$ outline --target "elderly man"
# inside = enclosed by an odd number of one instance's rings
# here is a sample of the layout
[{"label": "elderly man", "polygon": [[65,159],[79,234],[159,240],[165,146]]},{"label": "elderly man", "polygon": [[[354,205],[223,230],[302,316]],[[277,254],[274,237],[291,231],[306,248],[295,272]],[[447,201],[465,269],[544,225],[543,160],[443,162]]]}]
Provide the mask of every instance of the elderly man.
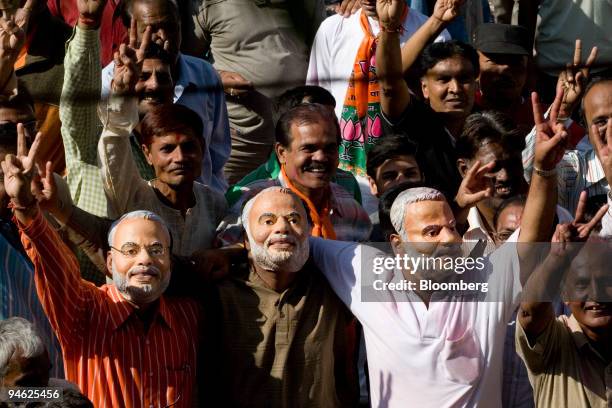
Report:
[{"label": "elderly man", "polygon": [[347,342],[345,328],[350,320],[350,314],[333,292],[323,276],[308,260],[309,254],[307,214],[299,197],[288,189],[281,187],[268,187],[247,202],[242,213],[243,225],[246,231],[245,245],[249,252],[249,265],[216,286],[208,297],[209,323],[208,332],[219,333],[206,348],[211,354],[202,358],[208,374],[204,386],[211,388],[203,394],[213,396],[212,405],[289,407],[294,406],[332,407],[349,406],[355,395],[349,392],[345,364]]},{"label": "elderly man", "polygon": [[280,164],[281,170],[276,179],[271,179],[255,181],[242,187],[242,195],[230,209],[230,213],[221,226],[220,238],[227,243],[236,243],[241,241],[242,232],[239,216],[244,202],[258,192],[268,187],[279,185],[290,189],[305,203],[312,228],[312,236],[350,241],[365,241],[370,233],[371,225],[367,214],[346,190],[331,181],[338,163],[339,128],[335,115],[325,106],[318,104],[302,104],[283,114],[276,127],[276,140],[275,151]]},{"label": "elderly man", "polygon": [[[232,148],[226,103],[222,84],[218,74],[211,65],[201,59],[180,53],[181,43],[181,23],[178,6],[176,0],[133,0],[126,3],[126,10],[137,27],[137,35],[140,42],[148,26],[152,27],[153,41],[168,51],[171,57],[172,78],[174,78],[173,102],[183,105],[195,111],[200,117],[204,125],[202,136],[205,147],[201,171],[201,182],[224,194],[228,186],[223,172],[223,168],[230,155]],[[115,68],[115,62],[111,62],[102,72],[102,96],[107,96],[111,91]]]},{"label": "elderly man", "polygon": [[39,133],[28,154],[21,148],[17,156],[7,155],[2,165],[5,176],[5,190],[10,199],[22,241],[35,268],[35,281],[39,298],[62,347],[67,379],[76,383],[84,394],[98,406],[190,406],[197,356],[197,342],[201,310],[196,302],[184,299],[165,298],[163,294],[170,279],[170,255],[172,243],[170,232],[164,221],[149,211],[139,211],[128,213],[114,223],[110,231],[107,264],[115,283],[99,288],[81,279],[75,258],[54,230],[44,219],[30,190],[40,139]]},{"label": "elderly man", "polygon": [[[412,188],[401,193],[393,204],[390,215],[397,234],[391,235],[391,245],[398,259],[420,260],[422,266],[408,266],[371,247],[311,239],[311,257],[328,279],[333,289],[364,326],[373,406],[398,407],[410,406],[500,406],[502,358],[506,325],[517,305],[522,283],[528,278],[533,259],[533,246],[516,246],[514,242],[538,242],[549,238],[556,205],[549,195],[554,194],[556,181],[545,173],[556,165],[567,135],[562,126],[557,126],[555,132],[546,124],[539,110],[535,114],[540,131],[537,152],[538,172],[534,174],[520,232],[516,232],[507,244],[488,257],[470,256],[462,257],[459,248],[461,238],[455,228],[455,217],[441,192],[430,188]],[[462,195],[471,196],[483,193],[468,190],[469,180],[464,182],[459,190]],[[451,286],[462,283],[469,285],[468,291],[453,291]],[[458,268],[470,262],[474,267]],[[439,265],[451,261],[451,267]]]}]

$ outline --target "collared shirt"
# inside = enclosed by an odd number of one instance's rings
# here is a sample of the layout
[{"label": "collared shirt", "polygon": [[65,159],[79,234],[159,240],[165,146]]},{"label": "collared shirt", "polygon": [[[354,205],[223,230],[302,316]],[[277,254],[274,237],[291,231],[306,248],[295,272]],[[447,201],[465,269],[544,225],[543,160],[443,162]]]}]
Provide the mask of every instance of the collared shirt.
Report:
[{"label": "collared shirt", "polygon": [[546,328],[537,338],[534,344],[530,344],[524,329],[518,324],[516,334],[516,345],[517,351],[526,364],[534,391],[536,406],[540,408],[586,407],[597,408],[612,408],[612,363],[606,363],[605,359],[590,343],[574,316],[569,317],[561,316],[549,323]]},{"label": "collared shirt", "polygon": [[125,300],[114,285],[105,285],[100,288],[80,279],[78,265],[75,258],[56,233],[39,213],[28,226],[20,225],[21,240],[35,268],[35,281],[39,299],[62,347],[66,379],[77,384],[82,392],[98,407],[190,407],[194,382],[201,311],[200,306],[194,301],[161,297],[149,329],[145,331],[142,321],[137,317],[135,308]]},{"label": "collared shirt", "polygon": [[225,216],[227,205],[223,195],[214,190],[197,182],[193,182],[193,192],[196,204],[183,215],[179,210],[169,207],[158,198],[151,181],[147,182],[140,175],[132,154],[130,139],[130,132],[138,119],[137,105],[134,97],[125,98],[113,97],[108,101],[106,113],[102,113],[105,126],[99,141],[98,150],[104,188],[107,196],[110,218],[117,218],[127,212],[144,209],[152,211],[160,216],[167,224],[172,234],[173,242],[173,253],[177,255],[189,256],[195,251],[212,247],[215,236],[216,227]]},{"label": "collared shirt", "polygon": [[63,378],[63,367],[60,347],[36,295],[36,290],[34,282],[34,270],[21,245],[18,232],[13,223],[0,217],[0,320],[15,316],[21,317],[35,324],[38,333],[41,337],[49,353],[50,360],[52,365],[51,376]]},{"label": "collared shirt", "polygon": [[[274,151],[272,152],[267,161],[228,189],[225,195],[227,202],[230,207],[239,199],[242,194],[242,187],[257,181],[265,179],[274,179],[278,177],[281,171],[281,166]],[[332,181],[344,188],[347,192],[352,193],[356,201],[361,204],[361,192],[357,181],[353,174],[340,169],[336,169],[336,174]]]},{"label": "collared shirt", "polygon": [[[225,193],[228,186],[223,173],[223,168],[230,155],[232,149],[227,110],[223,87],[219,75],[209,63],[201,59],[179,53],[178,66],[178,76],[175,80],[173,102],[181,104],[193,110],[199,115],[203,122],[204,154],[202,166],[201,180],[203,184],[207,185],[221,193]],[[112,62],[102,70],[102,95],[105,100],[110,94],[110,88],[114,72],[114,62]]]},{"label": "collared shirt", "polygon": [[[330,198],[330,219],[332,223],[338,240],[359,242],[368,240],[371,230],[371,223],[367,213],[353,198],[345,189],[332,182],[330,186],[331,193]],[[241,187],[241,196],[229,210],[227,215],[218,228],[218,237],[223,244],[229,245],[242,242],[243,232],[241,217],[243,205],[258,193],[266,188],[276,186],[287,187],[281,172],[276,179],[259,180]]]},{"label": "collared shirt", "polygon": [[501,405],[502,360],[506,325],[518,304],[521,290],[519,262],[515,242],[519,233],[515,232],[508,242],[484,260],[484,268],[476,274],[477,282],[488,282],[488,292],[479,294],[484,301],[470,301],[458,299],[431,301],[428,308],[414,292],[392,292],[375,290],[374,281],[380,280],[397,282],[401,277],[396,273],[386,276],[375,271],[375,260],[388,255],[369,246],[310,238],[311,258],[328,280],[332,288],[362,324],[365,336],[370,382],[372,407],[496,407]]},{"label": "collared shirt", "polygon": [[[587,190],[589,197],[606,194],[610,191],[610,187],[607,182],[603,168],[593,149],[585,151],[575,150],[567,151],[557,166],[558,194],[558,204],[566,209],[571,213],[575,213],[581,192]],[[523,164],[525,177],[529,182],[533,170],[535,151],[536,132],[535,128],[526,136],[526,147],[523,151]],[[570,124],[568,120],[565,124],[568,128]]]},{"label": "collared shirt", "polygon": [[207,298],[210,304],[206,309],[210,318],[207,322],[207,333],[216,333],[215,345],[210,344],[205,348],[203,361],[207,364],[205,371],[210,371],[210,381],[203,386],[211,388],[202,394],[218,396],[213,406],[320,407],[350,406],[344,362],[345,350],[348,342],[345,329],[352,316],[333,292],[320,272],[307,262],[290,287],[279,293],[272,289],[253,271],[246,268],[228,279],[217,284],[212,293]]}]

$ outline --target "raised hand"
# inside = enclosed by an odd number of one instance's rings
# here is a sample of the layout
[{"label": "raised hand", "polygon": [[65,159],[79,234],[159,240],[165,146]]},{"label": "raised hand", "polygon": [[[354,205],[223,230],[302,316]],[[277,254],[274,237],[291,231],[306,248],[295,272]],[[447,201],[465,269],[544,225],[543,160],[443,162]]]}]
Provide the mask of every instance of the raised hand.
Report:
[{"label": "raised hand", "polygon": [[568,138],[568,134],[562,123],[556,123],[563,95],[561,90],[558,90],[556,98],[551,107],[550,116],[550,121],[546,121],[539,100],[537,93],[532,92],[532,102],[535,126],[536,130],[536,139],[534,163],[535,168],[546,171],[554,169],[565,153]]},{"label": "raised hand", "polygon": [[473,206],[480,201],[491,196],[493,192],[490,180],[486,175],[495,167],[495,162],[492,162],[480,167],[481,161],[476,161],[465,174],[457,193],[455,200],[460,208],[468,208]]},{"label": "raised hand", "polygon": [[229,96],[238,98],[242,96],[255,88],[252,82],[247,80],[241,75],[235,72],[223,71],[218,71],[224,88],[224,92]]},{"label": "raised hand", "polygon": [[403,24],[402,18],[403,12],[405,7],[407,7],[404,0],[378,0],[376,3],[376,9],[379,20],[380,26],[390,28],[396,28]]},{"label": "raised hand", "polygon": [[335,10],[337,14],[341,15],[346,18],[350,17],[350,16],[358,11],[361,7],[361,0],[344,0],[336,6]]},{"label": "raised hand", "polygon": [[121,44],[118,51],[115,52],[114,57],[115,67],[112,85],[112,90],[114,94],[118,95],[135,94],[135,86],[139,79],[145,55],[145,51],[151,42],[152,30],[150,26],[146,27],[140,46],[137,46],[137,32],[135,19],[132,19],[129,36],[129,44]]},{"label": "raised hand", "polygon": [[608,184],[612,186],[612,154],[610,154],[610,149],[612,149],[612,120],[608,118],[606,122],[606,126],[605,131],[595,124],[591,125],[592,140],[596,150],[599,159],[603,168]]},{"label": "raised hand", "polygon": [[6,64],[12,69],[15,62],[25,42],[26,32],[24,28],[15,22],[15,17],[4,17],[0,17],[0,60],[3,65]]},{"label": "raised hand", "polygon": [[435,4],[434,9],[432,16],[437,19],[444,23],[448,23],[455,19],[459,14],[459,7],[465,3],[465,0],[437,0]]},{"label": "raised hand", "polygon": [[566,69],[560,72],[557,84],[557,92],[560,88],[563,92],[563,98],[560,111],[560,115],[565,118],[570,116],[581,98],[585,88],[585,85],[589,77],[590,68],[596,59],[598,50],[597,47],[593,47],[585,63],[582,65],[582,44],[580,39],[576,39],[573,62],[566,65]]},{"label": "raised hand", "polygon": [[4,175],[4,186],[6,194],[11,200],[16,209],[25,209],[30,207],[35,203],[35,199],[32,193],[32,183],[36,170],[36,162],[42,135],[39,131],[28,152],[24,127],[20,122],[17,126],[18,140],[17,155],[7,154],[4,160],[1,164]]},{"label": "raised hand", "polygon": [[107,0],[77,0],[77,7],[79,12],[79,16],[78,21],[79,27],[86,29],[96,29],[100,27],[101,22],[103,13]]}]

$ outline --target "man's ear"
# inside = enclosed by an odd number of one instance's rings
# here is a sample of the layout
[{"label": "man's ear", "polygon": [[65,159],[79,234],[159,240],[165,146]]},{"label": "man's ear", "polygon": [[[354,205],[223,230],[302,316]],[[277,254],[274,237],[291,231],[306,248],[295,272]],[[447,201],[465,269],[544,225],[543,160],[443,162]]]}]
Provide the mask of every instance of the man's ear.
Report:
[{"label": "man's ear", "polygon": [[458,160],[457,158],[456,165],[458,170],[462,178],[466,177],[465,176],[465,175],[469,169],[469,167],[468,163],[465,159],[459,158]]},{"label": "man's ear", "polygon": [[371,193],[375,196],[378,197],[379,194],[378,189],[378,188],[374,179],[368,175],[367,177]]},{"label": "man's ear", "polygon": [[142,144],[141,147],[148,164],[152,166],[153,166],[152,160],[151,157],[151,152],[150,147],[144,144]]},{"label": "man's ear", "polygon": [[244,248],[248,251],[250,251],[250,246],[246,231],[244,229],[243,231],[243,244]]},{"label": "man's ear", "polygon": [[423,96],[424,99],[428,100],[429,98],[429,94],[428,87],[426,81],[422,78],[420,81],[421,85],[421,89]]},{"label": "man's ear", "polygon": [[403,243],[403,242],[400,235],[398,234],[392,234],[389,236],[389,240],[391,244],[391,246],[395,254],[399,254],[404,252],[401,247]]},{"label": "man's ear", "polygon": [[276,142],[274,147],[277,158],[280,164],[282,165],[286,164],[286,154],[288,150],[288,148],[284,146],[280,143]]},{"label": "man's ear", "polygon": [[112,277],[112,249],[109,249],[107,253],[106,263],[107,268],[106,275],[110,277]]}]

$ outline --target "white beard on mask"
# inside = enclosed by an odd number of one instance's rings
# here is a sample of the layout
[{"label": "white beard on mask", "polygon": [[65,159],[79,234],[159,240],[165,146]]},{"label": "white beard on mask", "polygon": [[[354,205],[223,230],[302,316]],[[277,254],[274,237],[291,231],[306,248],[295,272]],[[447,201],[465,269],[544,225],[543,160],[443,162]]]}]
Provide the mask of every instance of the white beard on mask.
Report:
[{"label": "white beard on mask", "polygon": [[[160,297],[169,285],[170,277],[170,273],[167,273],[160,282],[156,288],[151,284],[143,284],[139,286],[129,286],[128,281],[131,274],[143,267],[137,266],[131,268],[124,276],[117,271],[113,260],[111,269],[114,284],[125,299],[135,304],[140,305],[153,302]],[[151,270],[159,275],[162,275],[158,268],[154,266],[151,266],[146,269]]]},{"label": "white beard on mask", "polygon": [[[300,271],[308,260],[309,254],[309,242],[307,238],[300,242],[295,238],[291,236],[283,234],[274,234],[268,237],[262,246],[256,243],[249,232],[247,232],[253,262],[264,270],[275,271],[281,271],[293,273]],[[291,251],[287,250],[269,250],[269,242],[273,239],[289,239],[295,244],[295,248]]]}]

